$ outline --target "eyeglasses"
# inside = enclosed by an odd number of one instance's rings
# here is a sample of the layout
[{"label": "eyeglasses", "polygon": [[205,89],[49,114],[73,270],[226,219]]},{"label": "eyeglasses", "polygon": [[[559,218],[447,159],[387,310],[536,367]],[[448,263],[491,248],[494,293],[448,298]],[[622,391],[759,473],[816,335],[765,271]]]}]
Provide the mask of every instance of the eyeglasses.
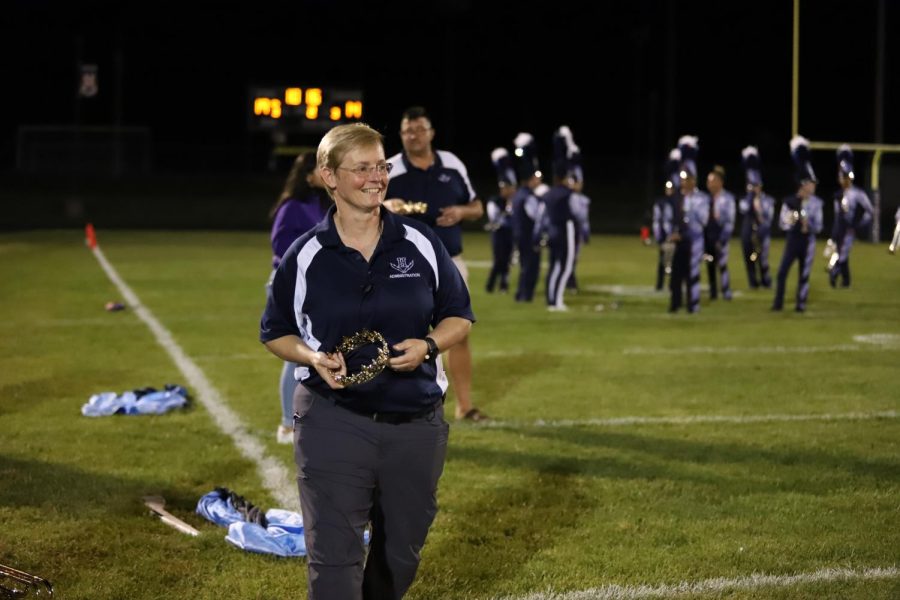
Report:
[{"label": "eyeglasses", "polygon": [[377,173],[380,176],[385,176],[389,174],[393,167],[393,163],[379,163],[379,164],[368,166],[361,165],[353,168],[337,167],[337,169],[348,171],[361,178],[370,176]]},{"label": "eyeglasses", "polygon": [[423,135],[432,128],[429,127],[420,126],[406,129],[402,129],[400,132],[401,136],[407,137],[414,136]]}]

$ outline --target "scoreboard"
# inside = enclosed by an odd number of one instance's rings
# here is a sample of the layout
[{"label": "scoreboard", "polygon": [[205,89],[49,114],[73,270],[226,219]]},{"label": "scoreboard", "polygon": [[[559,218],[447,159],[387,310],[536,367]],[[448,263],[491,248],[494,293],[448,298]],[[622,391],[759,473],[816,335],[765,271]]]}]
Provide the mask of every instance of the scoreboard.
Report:
[{"label": "scoreboard", "polygon": [[288,133],[310,132],[321,133],[339,124],[361,121],[363,114],[363,93],[358,89],[336,88],[312,84],[307,86],[301,85],[271,86],[253,86],[249,87],[248,127],[250,131],[282,131]]}]

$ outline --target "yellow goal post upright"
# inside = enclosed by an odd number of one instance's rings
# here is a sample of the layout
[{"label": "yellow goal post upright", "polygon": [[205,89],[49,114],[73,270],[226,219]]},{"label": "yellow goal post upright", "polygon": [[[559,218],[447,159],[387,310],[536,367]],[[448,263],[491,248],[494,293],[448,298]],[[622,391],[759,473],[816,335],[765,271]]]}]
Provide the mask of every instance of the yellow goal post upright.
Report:
[{"label": "yellow goal post upright", "polygon": [[[880,166],[882,155],[886,153],[900,153],[900,144],[864,143],[821,141],[810,140],[810,146],[811,150],[830,150],[835,151],[843,144],[849,145],[854,152],[872,152],[871,173],[871,187],[873,194],[873,225],[871,233],[871,241],[875,243],[880,242],[880,219],[881,207],[880,178]],[[793,0],[793,37],[792,60],[792,123],[791,127],[792,137],[798,135],[799,131],[799,12],[800,0]]]}]

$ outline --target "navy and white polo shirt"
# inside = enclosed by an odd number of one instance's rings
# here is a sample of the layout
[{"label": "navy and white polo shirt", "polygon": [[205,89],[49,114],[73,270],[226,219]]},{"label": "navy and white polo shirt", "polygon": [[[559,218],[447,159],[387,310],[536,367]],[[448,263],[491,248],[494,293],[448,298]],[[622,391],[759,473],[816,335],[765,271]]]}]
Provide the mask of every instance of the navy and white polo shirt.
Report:
[{"label": "navy and white polo shirt", "polygon": [[469,179],[466,167],[456,155],[448,151],[436,150],[434,163],[428,168],[423,170],[412,165],[405,153],[396,154],[387,160],[393,165],[386,198],[401,198],[408,202],[425,202],[428,206],[426,214],[409,216],[422,222],[434,229],[452,257],[462,253],[462,239],[461,228],[458,224],[450,227],[437,226],[436,221],[441,208],[456,205],[464,205],[476,199],[476,194]]},{"label": "navy and white polo shirt", "polygon": [[[460,317],[475,322],[468,291],[451,257],[433,231],[423,224],[382,209],[383,233],[370,261],[366,261],[359,252],[343,244],[335,228],[333,205],[321,223],[297,239],[285,253],[273,279],[271,293],[261,319],[260,340],[266,342],[288,335],[297,335],[314,351],[333,352],[344,338],[365,329],[382,333],[390,347],[407,338],[424,338],[432,327],[447,317]],[[301,365],[294,376],[316,393],[363,410],[378,411],[415,412],[435,404],[447,390],[447,379],[440,361],[425,362],[412,372],[397,372],[387,368],[370,382],[333,391],[313,369]],[[370,345],[345,356],[350,372],[356,372],[375,355],[375,347]]]}]

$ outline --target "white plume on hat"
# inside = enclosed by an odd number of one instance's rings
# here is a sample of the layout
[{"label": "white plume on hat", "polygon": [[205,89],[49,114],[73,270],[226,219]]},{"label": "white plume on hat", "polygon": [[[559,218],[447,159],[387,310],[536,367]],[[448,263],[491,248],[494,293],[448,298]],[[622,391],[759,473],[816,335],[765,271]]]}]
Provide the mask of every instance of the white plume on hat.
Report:
[{"label": "white plume on hat", "polygon": [[688,135],[684,135],[679,138],[678,142],[678,146],[688,146],[696,148],[698,146],[699,138],[696,136]]},{"label": "white plume on hat", "polygon": [[529,145],[533,142],[534,138],[530,133],[520,132],[514,140],[515,147],[524,147]]},{"label": "white plume on hat", "polygon": [[800,135],[795,135],[790,141],[790,148],[792,153],[796,151],[798,147],[802,146],[809,147],[810,143],[808,139]]}]

